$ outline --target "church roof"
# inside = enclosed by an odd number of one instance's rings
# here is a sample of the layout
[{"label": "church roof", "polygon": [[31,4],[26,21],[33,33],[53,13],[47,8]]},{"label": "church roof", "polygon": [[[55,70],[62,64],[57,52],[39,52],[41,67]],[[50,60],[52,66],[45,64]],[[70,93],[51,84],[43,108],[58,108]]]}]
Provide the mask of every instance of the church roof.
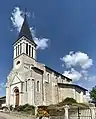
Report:
[{"label": "church roof", "polygon": [[39,68],[34,66],[34,67],[31,68],[36,69],[43,73],[45,72],[43,70]]},{"label": "church roof", "polygon": [[88,91],[88,90],[78,85],[74,84],[70,84],[58,83],[58,86],[62,87],[65,86],[69,86],[73,87],[78,88],[84,91]]},{"label": "church roof", "polygon": [[69,78],[60,73],[53,69],[47,66],[45,66],[46,68],[52,71],[58,75],[59,75],[63,78],[65,78],[69,81],[71,81],[73,80]]},{"label": "church roof", "polygon": [[30,30],[27,18],[26,14],[25,12],[25,16],[24,21],[21,28],[18,38],[17,42],[21,37],[25,36],[25,37],[29,39],[27,40],[29,40],[35,44],[36,46],[36,44],[33,39],[32,36],[32,34]]}]

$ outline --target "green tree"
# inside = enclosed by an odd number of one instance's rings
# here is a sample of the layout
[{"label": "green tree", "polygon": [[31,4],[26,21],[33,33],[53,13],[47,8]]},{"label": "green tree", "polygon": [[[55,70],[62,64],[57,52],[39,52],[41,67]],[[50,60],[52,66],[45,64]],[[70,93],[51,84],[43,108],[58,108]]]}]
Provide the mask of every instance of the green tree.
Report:
[{"label": "green tree", "polygon": [[96,85],[95,88],[94,86],[90,92],[89,91],[90,95],[90,98],[94,101],[96,101]]}]

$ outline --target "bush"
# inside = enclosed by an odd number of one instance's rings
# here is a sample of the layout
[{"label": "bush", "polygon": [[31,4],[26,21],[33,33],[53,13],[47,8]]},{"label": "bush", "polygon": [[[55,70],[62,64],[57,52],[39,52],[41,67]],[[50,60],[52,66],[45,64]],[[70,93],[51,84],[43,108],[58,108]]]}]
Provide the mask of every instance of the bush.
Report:
[{"label": "bush", "polygon": [[67,97],[69,98],[67,98],[62,102],[69,103],[67,102],[72,103],[77,103],[75,99],[71,98]]},{"label": "bush", "polygon": [[60,116],[64,115],[65,112],[64,109],[59,109],[55,108],[57,109],[50,109],[49,111],[49,115],[52,116]]},{"label": "bush", "polygon": [[63,108],[61,108],[56,105],[49,105],[48,108],[50,117],[51,116],[60,116],[64,115],[64,111],[65,112]]},{"label": "bush", "polygon": [[25,106],[21,105],[17,107],[16,106],[15,110],[20,111],[24,111],[24,107]]},{"label": "bush", "polygon": [[38,106],[38,110],[40,108],[44,110],[46,110],[48,106],[42,105],[40,106]]},{"label": "bush", "polygon": [[35,114],[35,107],[31,105],[27,104],[23,105],[21,105],[15,108],[16,111],[23,112],[27,112],[28,114],[28,112],[32,114]]},{"label": "bush", "polygon": [[71,98],[70,99],[69,97],[65,99],[61,102],[57,104],[57,106],[61,106],[68,105],[75,103],[77,103],[75,99]]},{"label": "bush", "polygon": [[9,111],[8,107],[5,106],[1,108],[3,110],[7,112],[8,111]]},{"label": "bush", "polygon": [[35,107],[31,105],[29,105],[25,107],[24,110],[26,112],[34,115],[35,113]]},{"label": "bush", "polygon": [[38,106],[37,114],[37,118],[38,117],[41,119],[43,117],[49,117],[49,112],[47,108],[49,106]]},{"label": "bush", "polygon": [[63,108],[61,109],[56,106],[58,105],[50,105],[48,106],[39,106],[37,112],[37,117],[41,118],[42,117],[56,116],[60,116],[64,115],[64,111],[65,112]]},{"label": "bush", "polygon": [[23,109],[25,110],[23,111],[30,111],[35,109],[35,107],[31,105],[29,105]]},{"label": "bush", "polygon": [[13,109],[13,105],[9,105],[11,106],[9,107],[11,112]]}]

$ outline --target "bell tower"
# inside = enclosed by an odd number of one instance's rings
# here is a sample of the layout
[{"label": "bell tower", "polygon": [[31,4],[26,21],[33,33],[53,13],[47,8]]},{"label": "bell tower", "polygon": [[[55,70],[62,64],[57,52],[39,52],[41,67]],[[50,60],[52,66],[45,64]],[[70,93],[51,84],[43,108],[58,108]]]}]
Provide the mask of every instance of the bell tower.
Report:
[{"label": "bell tower", "polygon": [[25,15],[24,22],[23,23],[19,34],[18,38],[14,44],[13,43],[14,51],[14,55],[13,60],[14,58],[13,67],[16,68],[21,64],[28,63],[32,63],[33,61],[33,64],[36,60],[36,46],[37,46],[32,37],[32,36],[28,23],[26,13]]}]

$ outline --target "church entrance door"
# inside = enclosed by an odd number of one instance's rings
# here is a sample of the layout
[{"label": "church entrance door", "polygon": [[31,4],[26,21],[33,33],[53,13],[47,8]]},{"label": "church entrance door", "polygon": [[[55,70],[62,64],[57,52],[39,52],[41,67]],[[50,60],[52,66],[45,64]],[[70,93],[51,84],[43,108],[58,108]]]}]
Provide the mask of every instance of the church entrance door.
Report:
[{"label": "church entrance door", "polygon": [[18,106],[19,106],[19,90],[16,88],[14,92],[15,92],[15,107]]}]

